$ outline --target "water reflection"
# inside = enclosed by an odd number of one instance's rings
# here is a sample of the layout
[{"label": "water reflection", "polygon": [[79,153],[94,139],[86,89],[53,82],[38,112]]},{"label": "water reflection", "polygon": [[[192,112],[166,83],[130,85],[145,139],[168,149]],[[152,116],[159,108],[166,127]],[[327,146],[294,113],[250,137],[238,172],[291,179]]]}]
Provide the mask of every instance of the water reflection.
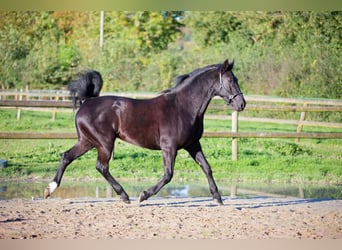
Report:
[{"label": "water reflection", "polygon": [[[219,188],[222,195],[234,198],[265,197],[277,197],[281,196],[288,197],[308,198],[321,199],[342,199],[342,186],[338,185],[332,186],[304,186],[300,185],[296,186],[267,184],[228,183],[218,183]],[[104,182],[63,182],[53,195],[54,198],[78,198],[82,197],[97,198],[109,198],[116,197],[116,194],[108,184]],[[2,182],[0,185],[0,199],[35,198],[42,198],[44,189],[47,183],[37,182]],[[211,197],[207,184],[192,184],[176,183],[167,185],[158,193],[157,197]],[[127,193],[133,198],[138,197],[141,191],[151,186],[151,183],[122,183]]]}]

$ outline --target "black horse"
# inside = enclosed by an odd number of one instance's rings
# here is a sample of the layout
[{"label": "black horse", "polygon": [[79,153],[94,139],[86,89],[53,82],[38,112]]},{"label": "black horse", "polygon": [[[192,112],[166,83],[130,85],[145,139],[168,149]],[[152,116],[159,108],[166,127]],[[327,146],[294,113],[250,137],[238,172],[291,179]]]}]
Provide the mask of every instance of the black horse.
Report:
[{"label": "black horse", "polygon": [[68,86],[69,91],[73,101],[73,106],[75,110],[77,101],[78,99],[81,106],[85,99],[92,97],[98,97],[102,88],[103,82],[101,74],[97,71],[93,70],[91,70],[79,74],[79,75],[78,79],[71,82]]},{"label": "black horse", "polygon": [[97,149],[98,156],[96,168],[111,185],[124,202],[129,203],[129,197],[122,187],[109,172],[109,162],[113,152],[115,139],[119,138],[127,142],[146,148],[156,150],[162,150],[164,170],[164,176],[158,183],[140,194],[139,201],[141,202],[158,193],[163,186],[171,181],[173,175],[175,159],[179,149],[185,149],[201,167],[207,177],[211,194],[218,203],[222,205],[222,200],[214,180],[211,169],[202,151],[199,141],[203,132],[203,122],[204,114],[211,99],[215,96],[220,96],[237,111],[242,111],[245,107],[246,103],[235,76],[232,71],[233,65],[227,60],[222,64],[207,66],[177,78],[177,85],[154,98],[146,100],[132,99],[123,97],[109,96],[87,99],[81,106],[76,116],[76,126],[78,134],[78,143],[63,154],[61,160],[59,168],[53,180],[46,188],[44,194],[45,198],[49,197],[60,184],[65,169],[71,162],[93,148]]}]

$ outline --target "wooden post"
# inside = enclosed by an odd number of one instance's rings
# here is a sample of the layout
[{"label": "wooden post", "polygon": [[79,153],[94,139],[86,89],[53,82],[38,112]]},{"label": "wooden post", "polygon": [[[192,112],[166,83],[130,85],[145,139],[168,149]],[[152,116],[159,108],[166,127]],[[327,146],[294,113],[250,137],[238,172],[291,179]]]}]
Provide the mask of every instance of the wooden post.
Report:
[{"label": "wooden post", "polygon": [[299,186],[299,197],[301,198],[305,198],[304,191],[303,187],[301,186]]},{"label": "wooden post", "polygon": [[21,108],[18,108],[17,113],[17,120],[20,120],[21,118]]},{"label": "wooden post", "polygon": [[95,194],[96,198],[100,198],[100,189],[97,185],[96,187]]},{"label": "wooden post", "polygon": [[104,47],[103,46],[104,36],[104,11],[100,11],[100,48]]},{"label": "wooden post", "polygon": [[25,86],[26,100],[29,100],[30,99],[29,92],[29,85],[27,85]]},{"label": "wooden post", "polygon": [[[306,112],[304,111],[302,111],[300,117],[297,127],[297,133],[301,133],[303,128],[303,124],[302,123],[305,119]],[[300,139],[298,138],[296,138],[296,142],[299,142]],[[306,107],[307,105],[305,102],[303,106]]]},{"label": "wooden post", "polygon": [[55,121],[56,119],[57,114],[57,110],[55,107],[52,112],[52,121]]},{"label": "wooden post", "polygon": [[[232,139],[232,160],[235,161],[238,159],[238,138],[234,137]],[[233,111],[232,116],[232,132],[238,132],[238,113],[237,111]]]},{"label": "wooden post", "polygon": [[112,198],[113,196],[113,188],[111,186],[107,186],[106,189],[106,198]]},{"label": "wooden post", "polygon": [[236,198],[237,196],[237,185],[235,184],[231,186],[230,193],[230,197],[232,198]]},{"label": "wooden post", "polygon": [[[17,120],[20,120],[21,118],[21,108],[19,107],[17,111]],[[19,96],[19,101],[22,101],[23,97],[23,96],[21,93]],[[22,90],[21,91],[22,93]]]}]

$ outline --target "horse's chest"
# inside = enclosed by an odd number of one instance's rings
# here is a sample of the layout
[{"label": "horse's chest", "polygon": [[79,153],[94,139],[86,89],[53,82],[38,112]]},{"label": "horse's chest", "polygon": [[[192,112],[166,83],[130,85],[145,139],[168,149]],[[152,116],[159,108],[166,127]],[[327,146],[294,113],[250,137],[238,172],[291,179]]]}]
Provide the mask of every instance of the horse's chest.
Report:
[{"label": "horse's chest", "polygon": [[176,133],[178,137],[180,144],[190,144],[200,139],[203,133],[203,120],[199,119],[194,120],[196,121],[191,121],[183,122],[183,124],[179,126],[178,125],[178,129]]}]

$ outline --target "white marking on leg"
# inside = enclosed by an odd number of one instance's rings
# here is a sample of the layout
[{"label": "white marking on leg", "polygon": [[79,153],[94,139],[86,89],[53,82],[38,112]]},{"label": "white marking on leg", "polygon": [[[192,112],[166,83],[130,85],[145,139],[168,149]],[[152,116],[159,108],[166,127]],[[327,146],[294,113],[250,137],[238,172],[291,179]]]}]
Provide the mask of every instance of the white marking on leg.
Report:
[{"label": "white marking on leg", "polygon": [[50,184],[49,182],[48,189],[49,189],[49,193],[52,194],[56,189],[58,185],[56,182],[51,182]]}]

